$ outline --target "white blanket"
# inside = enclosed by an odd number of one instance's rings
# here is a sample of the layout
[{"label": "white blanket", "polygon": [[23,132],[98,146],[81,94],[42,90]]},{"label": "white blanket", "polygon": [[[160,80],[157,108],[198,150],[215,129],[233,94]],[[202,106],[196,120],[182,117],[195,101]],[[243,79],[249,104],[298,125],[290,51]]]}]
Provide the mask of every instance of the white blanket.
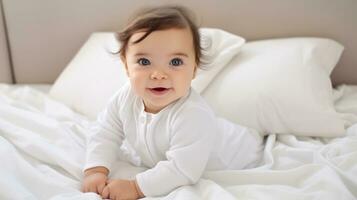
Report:
[{"label": "white blanket", "polygon": [[[81,193],[79,189],[81,184],[87,130],[91,122],[86,118],[74,112],[62,104],[53,100],[43,93],[30,87],[10,87],[0,83],[0,199],[54,199],[71,199],[75,200],[88,199],[101,199],[98,195],[91,193]],[[330,139],[303,137],[296,137],[292,135],[271,135],[267,138],[264,156],[264,162],[257,168],[248,170],[218,171],[206,172],[202,178],[197,184],[178,188],[164,197],[145,199],[207,199],[223,199],[227,200],[234,199],[274,199],[305,200],[316,199],[333,200],[337,199],[342,200],[357,199],[357,124],[348,129],[345,137]],[[128,178],[145,169],[132,166],[126,163],[117,162],[117,171],[113,172],[114,177]],[[336,94],[336,99],[341,100],[341,95]],[[355,102],[357,106],[357,97]]]}]

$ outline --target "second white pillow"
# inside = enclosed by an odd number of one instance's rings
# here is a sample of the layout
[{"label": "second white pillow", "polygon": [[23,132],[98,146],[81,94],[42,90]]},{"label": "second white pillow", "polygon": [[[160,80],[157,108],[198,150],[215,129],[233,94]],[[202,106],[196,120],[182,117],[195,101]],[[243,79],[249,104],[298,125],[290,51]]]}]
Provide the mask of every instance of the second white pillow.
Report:
[{"label": "second white pillow", "polygon": [[306,136],[335,137],[344,134],[344,127],[345,123],[336,112],[333,105],[332,88],[329,76],[338,61],[343,50],[343,46],[333,40],[318,38],[289,38],[251,42],[245,44],[238,55],[221,72],[203,93],[203,95],[218,114],[235,122],[256,129],[262,133],[282,133]]}]

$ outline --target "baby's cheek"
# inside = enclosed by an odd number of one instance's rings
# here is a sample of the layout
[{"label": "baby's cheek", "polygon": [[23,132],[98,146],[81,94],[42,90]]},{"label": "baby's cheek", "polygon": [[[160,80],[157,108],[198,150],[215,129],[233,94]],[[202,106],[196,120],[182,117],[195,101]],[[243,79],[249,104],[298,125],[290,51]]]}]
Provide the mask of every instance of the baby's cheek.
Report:
[{"label": "baby's cheek", "polygon": [[145,87],[142,85],[142,81],[138,80],[140,79],[135,79],[133,76],[131,79],[130,77],[131,86],[133,90],[136,95],[140,95],[141,97],[141,93],[142,94]]},{"label": "baby's cheek", "polygon": [[177,91],[177,93],[181,96],[185,96],[189,90],[190,86],[191,86],[190,82],[184,82],[183,84],[183,81]]}]

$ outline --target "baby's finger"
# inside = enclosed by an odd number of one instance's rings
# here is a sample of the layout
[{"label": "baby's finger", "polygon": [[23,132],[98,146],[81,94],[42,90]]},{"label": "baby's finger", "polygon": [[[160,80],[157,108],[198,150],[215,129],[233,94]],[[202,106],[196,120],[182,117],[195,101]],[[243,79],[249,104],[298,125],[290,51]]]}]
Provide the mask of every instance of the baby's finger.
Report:
[{"label": "baby's finger", "polygon": [[117,199],[115,194],[112,192],[109,194],[109,198],[112,200],[116,200]]},{"label": "baby's finger", "polygon": [[88,192],[88,188],[87,187],[83,185],[81,189],[81,191],[85,193]]},{"label": "baby's finger", "polygon": [[82,187],[82,191],[85,193],[90,192],[90,189],[88,184],[84,183],[83,183]]},{"label": "baby's finger", "polygon": [[109,197],[109,188],[108,187],[104,187],[103,191],[102,191],[101,195],[103,199],[108,199]]},{"label": "baby's finger", "polygon": [[89,188],[89,192],[99,193],[97,191],[97,186],[93,184],[93,186],[92,184]]},{"label": "baby's finger", "polygon": [[105,186],[105,184],[101,184],[97,185],[97,190],[99,194],[102,194],[103,190]]}]

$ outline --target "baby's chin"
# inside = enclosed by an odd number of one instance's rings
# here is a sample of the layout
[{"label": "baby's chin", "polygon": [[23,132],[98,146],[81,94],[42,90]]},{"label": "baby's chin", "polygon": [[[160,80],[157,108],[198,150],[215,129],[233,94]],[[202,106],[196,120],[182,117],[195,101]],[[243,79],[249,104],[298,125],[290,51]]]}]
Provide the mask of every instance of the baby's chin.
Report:
[{"label": "baby's chin", "polygon": [[144,105],[145,107],[145,111],[151,113],[155,114],[159,112],[168,106],[174,103],[180,99],[182,97],[178,97],[174,98],[166,99],[161,99],[143,98]]}]

